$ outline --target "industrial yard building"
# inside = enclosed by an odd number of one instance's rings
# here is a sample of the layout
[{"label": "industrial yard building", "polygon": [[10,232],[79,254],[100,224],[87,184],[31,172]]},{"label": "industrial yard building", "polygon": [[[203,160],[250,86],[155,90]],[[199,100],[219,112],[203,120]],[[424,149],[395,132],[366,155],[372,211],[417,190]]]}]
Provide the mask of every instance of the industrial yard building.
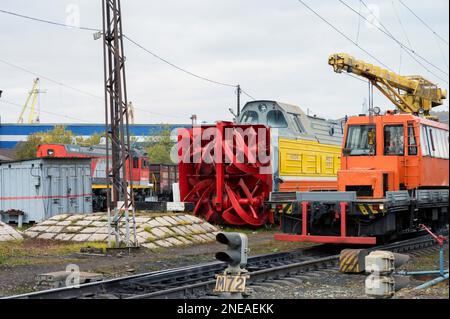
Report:
[{"label": "industrial yard building", "polygon": [[91,159],[87,158],[42,158],[40,159],[0,163],[0,213],[3,222],[34,223],[42,221],[56,215],[65,213],[76,214],[92,213]]},{"label": "industrial yard building", "polygon": [[[13,149],[16,145],[18,143],[22,141],[26,141],[28,136],[35,133],[49,131],[55,128],[55,126],[64,126],[66,129],[71,131],[77,136],[89,137],[95,134],[103,134],[105,131],[105,124],[73,124],[59,123],[52,124],[34,123],[32,124],[0,124],[0,149]],[[154,136],[161,132],[165,126],[164,124],[130,124],[129,128],[131,136],[138,141],[142,141],[146,136]],[[169,126],[171,130],[181,127],[190,127],[190,124],[171,124]]]}]

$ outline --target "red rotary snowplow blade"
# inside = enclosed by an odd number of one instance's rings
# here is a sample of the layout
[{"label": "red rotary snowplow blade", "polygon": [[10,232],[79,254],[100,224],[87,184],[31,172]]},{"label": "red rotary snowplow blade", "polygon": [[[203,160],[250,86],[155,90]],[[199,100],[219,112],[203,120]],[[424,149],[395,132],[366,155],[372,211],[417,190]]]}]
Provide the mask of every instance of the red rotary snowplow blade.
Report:
[{"label": "red rotary snowplow blade", "polygon": [[209,222],[223,224],[260,226],[268,222],[273,222],[273,218],[263,204],[268,197],[272,189],[272,172],[270,148],[270,129],[263,125],[240,125],[229,122],[219,122],[215,125],[209,125],[195,126],[190,129],[180,129],[178,135],[179,177],[180,192],[182,201],[195,203],[194,214],[204,218]]}]

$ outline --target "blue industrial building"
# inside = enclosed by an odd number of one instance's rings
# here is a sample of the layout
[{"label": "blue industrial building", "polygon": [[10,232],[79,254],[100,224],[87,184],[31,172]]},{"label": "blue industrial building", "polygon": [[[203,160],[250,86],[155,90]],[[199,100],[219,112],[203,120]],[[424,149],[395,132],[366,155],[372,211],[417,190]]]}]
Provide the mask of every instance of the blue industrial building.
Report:
[{"label": "blue industrial building", "polygon": [[[89,137],[94,134],[103,134],[105,131],[105,124],[44,124],[40,123],[38,124],[0,124],[0,149],[13,149],[19,141],[26,141],[28,136],[34,133],[41,132],[46,132],[52,130],[55,126],[60,125],[64,126],[68,130],[72,131],[77,136]],[[145,137],[158,135],[158,133],[162,131],[165,125],[163,124],[132,124],[130,127],[130,135],[137,138],[138,141]],[[169,126],[171,130],[178,128],[186,128],[192,126],[189,124],[170,124]]]}]

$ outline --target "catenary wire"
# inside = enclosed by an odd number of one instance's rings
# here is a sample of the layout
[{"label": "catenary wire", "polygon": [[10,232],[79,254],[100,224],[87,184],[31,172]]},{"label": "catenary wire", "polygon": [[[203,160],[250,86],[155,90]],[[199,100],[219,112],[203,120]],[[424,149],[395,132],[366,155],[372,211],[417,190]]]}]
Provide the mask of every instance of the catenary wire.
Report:
[{"label": "catenary wire", "polygon": [[[374,27],[383,33],[394,41],[404,49],[410,56],[414,55],[434,68],[444,74],[448,76],[449,74],[433,63],[429,61],[407,46],[394,37],[390,32],[387,32],[381,28],[375,25],[374,26]],[[370,23],[370,21],[353,8],[346,3],[346,2],[342,0],[337,0],[356,14],[360,16],[366,21]],[[427,70],[427,71],[446,83],[449,81],[439,76],[430,70],[415,58],[414,60],[420,64],[423,68]],[[381,21],[375,17],[380,24],[381,25],[382,25]],[[386,29],[384,26],[382,27]]]},{"label": "catenary wire", "polygon": [[449,45],[449,41],[440,35],[435,31],[419,16],[409,7],[401,0],[399,0],[400,3],[417,18],[421,23],[425,25],[425,27],[429,29],[433,34],[441,40],[447,45]]}]

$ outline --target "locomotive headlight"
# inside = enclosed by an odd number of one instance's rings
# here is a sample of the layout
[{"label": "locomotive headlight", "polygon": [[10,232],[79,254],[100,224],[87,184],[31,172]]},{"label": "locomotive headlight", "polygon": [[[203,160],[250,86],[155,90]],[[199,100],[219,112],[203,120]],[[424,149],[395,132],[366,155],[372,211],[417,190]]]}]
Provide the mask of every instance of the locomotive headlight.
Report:
[{"label": "locomotive headlight", "polygon": [[384,204],[379,204],[379,208],[380,210],[384,210]]},{"label": "locomotive headlight", "polygon": [[379,107],[375,107],[374,106],[373,111],[375,115],[379,115],[381,113],[381,109]]}]

